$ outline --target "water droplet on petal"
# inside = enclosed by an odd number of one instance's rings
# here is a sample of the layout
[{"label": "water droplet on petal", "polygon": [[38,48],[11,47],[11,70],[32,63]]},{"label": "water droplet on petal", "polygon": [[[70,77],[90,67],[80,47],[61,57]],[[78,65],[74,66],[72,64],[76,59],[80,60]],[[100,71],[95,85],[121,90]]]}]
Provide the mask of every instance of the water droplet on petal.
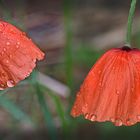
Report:
[{"label": "water droplet on petal", "polygon": [[0,87],[0,90],[4,90],[4,88]]},{"label": "water droplet on petal", "polygon": [[126,119],[128,120],[126,121],[127,125],[131,125],[132,124],[130,119]]},{"label": "water droplet on petal", "polygon": [[100,81],[99,86],[102,86],[102,82],[101,83]]},{"label": "water droplet on petal", "polygon": [[85,115],[85,119],[88,119],[89,118],[89,114],[87,112]]},{"label": "water droplet on petal", "polygon": [[8,31],[12,34],[16,34],[16,31],[12,28]]},{"label": "water droplet on petal", "polygon": [[2,49],[5,51],[6,51],[6,48]]},{"label": "water droplet on petal", "polygon": [[121,93],[117,90],[116,93],[118,95]]},{"label": "water droplet on petal", "polygon": [[114,118],[110,118],[111,123],[112,122],[115,122],[115,119]]},{"label": "water droplet on petal", "polygon": [[29,76],[30,74],[31,73],[27,73],[26,76]]},{"label": "water droplet on petal", "polygon": [[140,115],[137,115],[137,118],[139,122],[140,120]]},{"label": "water droplet on petal", "polygon": [[20,45],[20,42],[18,40],[17,45]]},{"label": "water droplet on petal", "polygon": [[10,42],[6,42],[6,45],[10,45]]},{"label": "water droplet on petal", "polygon": [[120,119],[116,119],[118,120],[115,120],[115,125],[118,126],[122,126],[123,123],[122,122]]},{"label": "water droplet on petal", "polygon": [[0,90],[4,90],[4,84],[0,84]]},{"label": "water droplet on petal", "polygon": [[10,32],[13,32],[13,29],[11,27]]},{"label": "water droplet on petal", "polygon": [[12,55],[10,53],[9,57],[12,58]]},{"label": "water droplet on petal", "polygon": [[77,93],[76,98],[79,98],[81,96],[78,94]]},{"label": "water droplet on petal", "polygon": [[0,23],[0,32],[3,32],[5,25],[6,24]]},{"label": "water droplet on petal", "polygon": [[88,104],[86,103],[83,107],[82,109],[84,113],[85,112],[87,111]]},{"label": "water droplet on petal", "polygon": [[6,63],[9,63],[9,60],[6,60]]},{"label": "water droplet on petal", "polygon": [[25,36],[27,34],[25,32],[21,32],[23,33],[21,34]]},{"label": "water droplet on petal", "polygon": [[16,48],[19,48],[19,45],[16,45]]},{"label": "water droplet on petal", "polygon": [[91,121],[95,121],[97,117],[94,113],[92,116],[91,114]]},{"label": "water droplet on petal", "polygon": [[7,81],[7,86],[9,87],[13,87],[14,85],[14,81],[10,80]]}]

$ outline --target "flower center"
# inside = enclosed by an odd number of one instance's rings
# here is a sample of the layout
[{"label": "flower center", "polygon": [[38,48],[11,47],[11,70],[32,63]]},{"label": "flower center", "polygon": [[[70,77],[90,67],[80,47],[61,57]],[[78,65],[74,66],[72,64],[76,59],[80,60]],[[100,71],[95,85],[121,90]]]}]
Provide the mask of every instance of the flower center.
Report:
[{"label": "flower center", "polygon": [[131,48],[127,46],[123,46],[121,49],[128,52],[132,50]]}]

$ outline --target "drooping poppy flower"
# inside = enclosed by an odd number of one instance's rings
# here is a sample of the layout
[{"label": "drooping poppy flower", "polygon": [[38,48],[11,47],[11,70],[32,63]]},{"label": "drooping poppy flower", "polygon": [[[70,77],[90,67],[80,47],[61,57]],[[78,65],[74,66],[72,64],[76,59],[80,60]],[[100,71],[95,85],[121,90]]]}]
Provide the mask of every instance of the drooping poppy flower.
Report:
[{"label": "drooping poppy flower", "polygon": [[85,118],[92,121],[97,121],[101,122],[110,121],[114,123],[117,126],[125,125],[128,126],[132,125],[140,121],[140,50],[134,48],[132,49],[126,46],[125,47],[112,49],[106,52],[96,63],[92,68],[81,86],[80,90],[77,95],[76,100],[72,109],[71,114],[72,116],[76,117],[83,114]]},{"label": "drooping poppy flower", "polygon": [[36,65],[36,61],[37,59],[39,60],[43,59],[44,55],[44,53],[37,48],[35,44],[21,31],[14,26],[6,22],[2,21],[0,21],[0,90],[2,90],[8,87],[12,87],[16,84],[21,80],[25,79],[31,73],[33,69]]}]

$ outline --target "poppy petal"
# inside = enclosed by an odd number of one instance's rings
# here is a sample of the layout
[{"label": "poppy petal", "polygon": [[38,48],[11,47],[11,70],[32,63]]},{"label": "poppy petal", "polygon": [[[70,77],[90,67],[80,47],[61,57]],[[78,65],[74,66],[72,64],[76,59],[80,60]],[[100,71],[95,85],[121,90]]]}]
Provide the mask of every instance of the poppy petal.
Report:
[{"label": "poppy petal", "polygon": [[16,84],[21,80],[25,79],[28,75],[29,76],[32,71],[36,65],[36,60],[40,60],[44,58],[44,53],[40,50],[36,46],[25,34],[14,26],[6,22],[2,21],[0,21],[0,72],[0,90],[2,90],[6,88],[7,87],[12,87]]},{"label": "poppy petal", "polygon": [[109,121],[113,122],[116,126],[126,125],[127,126],[135,124],[135,123],[140,121],[140,93],[139,95],[140,87],[140,51],[137,49],[128,50],[123,48],[123,49],[117,48],[119,49],[112,49],[105,53],[97,62],[90,71],[82,85],[77,95],[76,100],[72,109],[71,114],[71,115],[75,117],[80,115],[83,114],[85,118],[90,120],[93,121],[98,121],[100,122]]}]

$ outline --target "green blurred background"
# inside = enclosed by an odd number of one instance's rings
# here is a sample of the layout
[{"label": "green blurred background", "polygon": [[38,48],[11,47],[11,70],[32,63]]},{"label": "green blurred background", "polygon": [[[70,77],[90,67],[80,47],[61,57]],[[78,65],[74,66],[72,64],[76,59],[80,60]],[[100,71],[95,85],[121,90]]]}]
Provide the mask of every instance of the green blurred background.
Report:
[{"label": "green blurred background", "polygon": [[[116,127],[110,122],[103,123],[91,122],[83,119],[83,117],[73,118],[69,115],[77,92],[81,84],[91,67],[102,54],[108,49],[114,47],[121,47],[124,42],[128,12],[130,4],[130,0],[123,1],[121,0],[77,0],[24,0],[0,0],[0,13],[1,19],[9,22],[24,30],[46,54],[45,59],[41,62],[38,63],[37,67],[29,78],[19,83],[16,87],[7,89],[0,92],[0,140],[79,140],[134,140],[140,139],[140,126],[139,124],[129,127]],[[136,14],[134,22],[133,41],[134,47],[140,47],[140,13],[140,2],[138,1]]]}]

